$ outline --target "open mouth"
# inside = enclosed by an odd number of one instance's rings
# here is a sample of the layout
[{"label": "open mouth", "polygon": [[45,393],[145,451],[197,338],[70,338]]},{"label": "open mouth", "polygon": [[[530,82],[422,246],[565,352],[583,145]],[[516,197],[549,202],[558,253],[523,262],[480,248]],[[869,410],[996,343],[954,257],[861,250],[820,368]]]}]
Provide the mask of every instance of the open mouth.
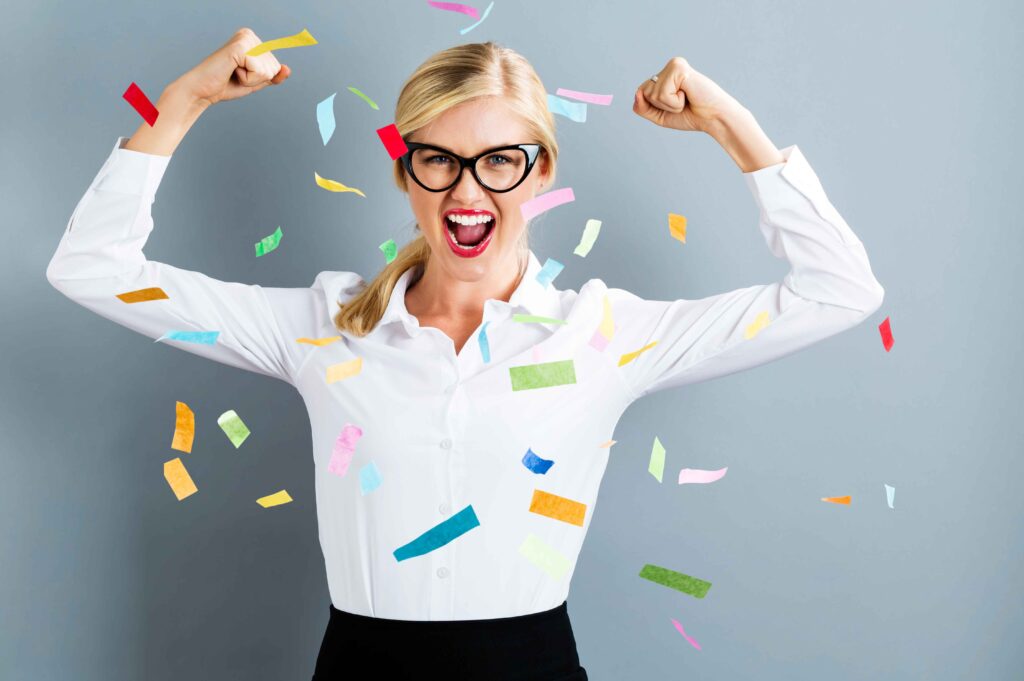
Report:
[{"label": "open mouth", "polygon": [[496,220],[494,215],[485,211],[454,211],[446,214],[444,218],[449,244],[458,255],[473,256],[483,252],[489,242],[495,228]]}]

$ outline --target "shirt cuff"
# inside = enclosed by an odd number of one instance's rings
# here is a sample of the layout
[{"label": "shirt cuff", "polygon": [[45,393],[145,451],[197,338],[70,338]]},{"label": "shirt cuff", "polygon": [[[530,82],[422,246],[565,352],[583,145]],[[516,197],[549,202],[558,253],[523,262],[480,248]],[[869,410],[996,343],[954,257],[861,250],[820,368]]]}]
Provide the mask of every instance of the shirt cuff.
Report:
[{"label": "shirt cuff", "polygon": [[147,197],[153,200],[171,157],[140,152],[123,148],[130,138],[121,136],[117,138],[114,146],[94,182],[94,189]]},{"label": "shirt cuff", "polygon": [[765,167],[742,175],[761,210],[769,215],[794,203],[797,194],[809,202],[819,216],[834,229],[839,239],[846,245],[857,245],[861,243],[859,239],[829,200],[819,179],[796,144],[780,150],[785,162]]}]

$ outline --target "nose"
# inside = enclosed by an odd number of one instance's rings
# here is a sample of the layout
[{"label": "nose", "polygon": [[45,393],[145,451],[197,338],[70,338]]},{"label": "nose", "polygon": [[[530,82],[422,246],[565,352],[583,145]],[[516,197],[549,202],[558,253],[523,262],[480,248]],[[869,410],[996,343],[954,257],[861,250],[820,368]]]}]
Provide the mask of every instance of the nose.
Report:
[{"label": "nose", "polygon": [[486,191],[477,181],[468,167],[462,169],[459,179],[454,187],[450,190],[452,198],[459,203],[469,204],[480,199],[486,195]]}]

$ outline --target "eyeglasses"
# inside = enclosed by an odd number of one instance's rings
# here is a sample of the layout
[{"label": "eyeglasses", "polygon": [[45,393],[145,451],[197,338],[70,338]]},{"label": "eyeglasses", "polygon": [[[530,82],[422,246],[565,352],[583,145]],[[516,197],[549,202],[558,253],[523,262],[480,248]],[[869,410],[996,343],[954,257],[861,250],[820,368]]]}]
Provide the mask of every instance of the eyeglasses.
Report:
[{"label": "eyeglasses", "polygon": [[431,192],[441,192],[450,189],[457,184],[461,177],[463,169],[468,167],[479,184],[487,190],[498,193],[511,191],[521,184],[530,173],[543,147],[539,144],[518,144],[489,149],[472,158],[463,157],[441,147],[426,144],[407,142],[408,152],[401,157],[405,169],[418,185]]}]

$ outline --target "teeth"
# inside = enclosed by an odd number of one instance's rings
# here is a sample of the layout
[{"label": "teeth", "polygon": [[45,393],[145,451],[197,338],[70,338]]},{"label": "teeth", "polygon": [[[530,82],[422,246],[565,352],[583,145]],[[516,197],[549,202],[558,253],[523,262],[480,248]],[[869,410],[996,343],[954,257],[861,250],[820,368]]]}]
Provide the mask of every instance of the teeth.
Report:
[{"label": "teeth", "polygon": [[449,214],[447,218],[460,224],[468,225],[472,225],[489,222],[492,220],[492,216],[488,215],[477,215],[473,216],[454,214]]}]

